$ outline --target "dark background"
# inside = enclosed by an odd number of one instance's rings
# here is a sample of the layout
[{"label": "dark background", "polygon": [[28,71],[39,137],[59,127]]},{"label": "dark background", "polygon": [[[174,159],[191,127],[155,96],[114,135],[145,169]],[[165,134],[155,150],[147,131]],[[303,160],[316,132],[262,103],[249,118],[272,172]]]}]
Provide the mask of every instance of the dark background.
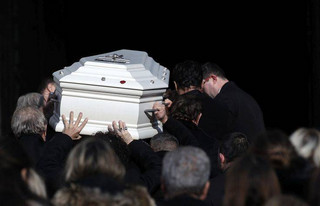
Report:
[{"label": "dark background", "polygon": [[228,77],[253,96],[261,106],[267,126],[279,128],[289,133],[300,126],[319,127],[320,123],[319,95],[320,61],[320,9],[318,0],[282,1],[269,0],[251,1],[230,1],[177,3],[153,2],[145,3],[117,1],[101,1],[93,0],[85,2],[72,0],[41,1],[37,0],[2,0],[0,11],[0,92],[0,111],[1,135],[10,131],[10,120],[18,97],[23,94],[36,91],[42,79],[51,76],[53,72],[78,61],[83,57],[110,52],[121,49],[128,49],[145,51],[160,64],[170,69],[178,62],[190,59],[202,62],[209,61],[215,62],[226,71]]}]

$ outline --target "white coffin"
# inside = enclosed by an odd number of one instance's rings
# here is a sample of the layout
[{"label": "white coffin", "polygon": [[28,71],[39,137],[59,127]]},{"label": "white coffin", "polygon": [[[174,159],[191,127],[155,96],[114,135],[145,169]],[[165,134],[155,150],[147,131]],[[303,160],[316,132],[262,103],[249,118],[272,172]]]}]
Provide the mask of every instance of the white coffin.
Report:
[{"label": "white coffin", "polygon": [[50,119],[49,124],[58,132],[63,131],[62,113],[69,119],[69,112],[74,111],[75,120],[81,111],[83,114],[83,118],[88,117],[89,121],[80,134],[91,135],[99,131],[107,131],[107,127],[114,120],[116,121],[121,120],[125,121],[129,131],[134,139],[142,139],[149,138],[158,133],[158,129],[162,130],[162,125],[158,121],[158,128],[153,127],[151,122],[145,111],[152,108],[154,101],[162,101],[162,96],[168,87],[170,71],[156,62],[146,52],[131,50],[120,50],[112,52],[81,58],[79,62],[75,62],[70,66],[52,73],[54,80],[57,84],[57,93],[59,102],[55,106],[54,114]]}]

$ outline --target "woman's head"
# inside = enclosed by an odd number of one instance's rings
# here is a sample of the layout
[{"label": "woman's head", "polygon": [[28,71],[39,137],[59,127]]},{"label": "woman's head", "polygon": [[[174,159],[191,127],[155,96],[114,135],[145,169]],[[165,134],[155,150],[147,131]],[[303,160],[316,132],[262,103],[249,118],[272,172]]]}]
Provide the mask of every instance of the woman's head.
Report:
[{"label": "woman's head", "polygon": [[225,198],[224,200],[226,206],[239,206],[260,205],[272,196],[280,193],[280,185],[275,172],[272,167],[269,163],[268,160],[260,156],[257,156],[249,153],[245,154],[235,161],[226,174]]},{"label": "woman's head", "polygon": [[72,150],[69,155],[67,159],[65,170],[65,180],[68,182],[75,182],[81,179],[89,176],[98,175],[106,175],[110,177],[114,178],[118,180],[122,180],[125,174],[125,168],[117,156],[114,151],[108,143],[96,137],[92,137],[84,140],[77,144]]}]

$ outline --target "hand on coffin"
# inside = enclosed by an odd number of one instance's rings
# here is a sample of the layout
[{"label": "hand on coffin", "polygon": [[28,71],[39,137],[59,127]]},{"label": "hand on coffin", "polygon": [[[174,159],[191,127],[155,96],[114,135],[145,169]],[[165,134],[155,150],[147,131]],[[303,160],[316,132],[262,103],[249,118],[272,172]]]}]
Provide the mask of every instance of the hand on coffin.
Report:
[{"label": "hand on coffin", "polygon": [[118,126],[116,121],[114,121],[112,122],[112,126],[110,125],[108,125],[108,130],[109,132],[113,132],[117,135],[122,138],[122,139],[127,145],[131,143],[133,140],[133,139],[130,133],[129,133],[127,128],[125,122],[118,120]]},{"label": "hand on coffin", "polygon": [[80,127],[79,124],[80,122],[82,117],[82,113],[80,112],[76,121],[74,123],[74,113],[72,110],[70,113],[69,119],[69,123],[66,119],[65,115],[62,115],[62,119],[64,124],[64,128],[62,132],[63,133],[71,137],[72,140],[77,140],[81,138],[80,133],[84,127],[87,123],[88,122],[88,118],[84,118],[86,119],[81,123]]},{"label": "hand on coffin", "polygon": [[165,123],[168,119],[168,117],[166,113],[166,108],[165,104],[164,104],[161,102],[155,102],[153,106],[153,109],[157,110],[154,113],[156,118],[162,122],[163,123]]}]

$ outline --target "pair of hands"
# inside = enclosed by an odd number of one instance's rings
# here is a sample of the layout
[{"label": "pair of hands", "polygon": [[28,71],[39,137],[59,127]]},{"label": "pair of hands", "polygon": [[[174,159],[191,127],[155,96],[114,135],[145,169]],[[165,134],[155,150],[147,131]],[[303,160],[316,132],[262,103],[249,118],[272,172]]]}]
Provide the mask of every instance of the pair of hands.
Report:
[{"label": "pair of hands", "polygon": [[[62,132],[63,133],[71,137],[72,140],[77,140],[81,139],[81,137],[80,133],[87,123],[88,122],[88,118],[84,118],[86,119],[80,124],[83,114],[80,112],[78,116],[76,121],[74,123],[74,113],[72,110],[69,115],[69,120],[68,122],[65,116],[66,115],[62,115],[62,119],[64,124],[64,128]],[[114,133],[123,139],[127,144],[132,143],[133,139],[131,135],[128,131],[125,122],[124,122],[120,120],[118,123],[115,121],[112,122],[112,125],[108,125],[108,131]]]}]

